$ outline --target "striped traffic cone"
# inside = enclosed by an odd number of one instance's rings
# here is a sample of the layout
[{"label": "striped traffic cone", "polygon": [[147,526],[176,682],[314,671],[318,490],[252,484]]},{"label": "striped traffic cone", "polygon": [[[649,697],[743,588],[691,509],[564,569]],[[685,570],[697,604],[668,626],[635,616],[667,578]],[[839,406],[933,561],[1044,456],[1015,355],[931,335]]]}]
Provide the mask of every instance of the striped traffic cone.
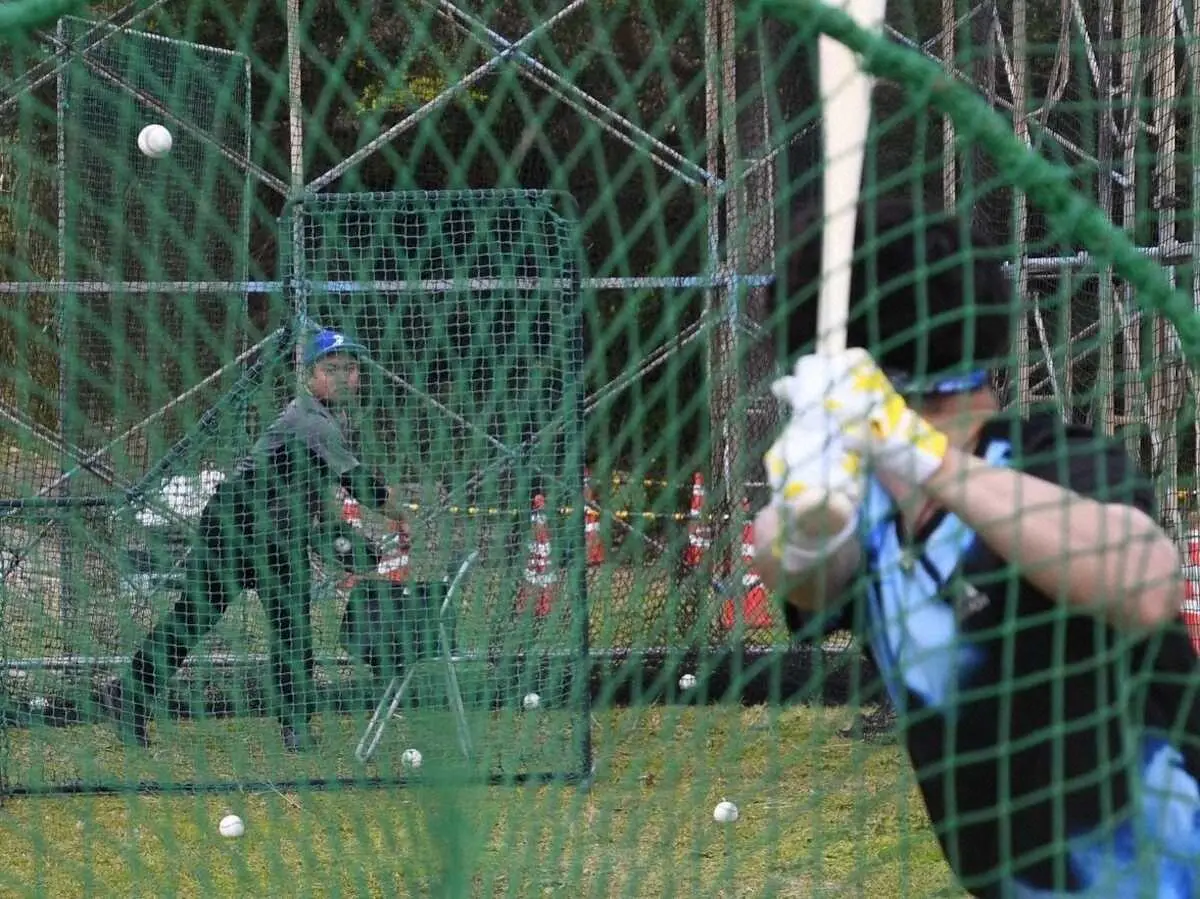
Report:
[{"label": "striped traffic cone", "polygon": [[[389,527],[389,534],[380,541],[378,545],[380,556],[374,573],[393,583],[403,583],[408,580],[410,565],[410,541],[398,522],[390,522]],[[343,500],[341,517],[343,522],[356,529],[363,529],[362,519],[361,506],[353,497],[345,495]],[[338,589],[351,590],[362,577],[361,573],[351,572],[338,581]]]},{"label": "striped traffic cone", "polygon": [[704,554],[711,545],[711,530],[702,520],[703,509],[705,494],[703,478],[700,472],[695,472],[693,479],[692,493],[687,528],[688,544],[685,548],[683,560],[685,567],[696,568],[701,564]]},{"label": "striped traffic cone", "polygon": [[523,615],[532,602],[535,618],[545,618],[551,613],[557,576],[553,568],[551,553],[551,540],[545,512],[545,497],[538,493],[534,498],[531,517],[532,538],[528,545],[529,556],[522,584],[518,592],[515,611]]},{"label": "striped traffic cone", "polygon": [[[766,589],[754,567],[755,546],[754,527],[748,501],[743,500],[744,521],[741,554],[743,564],[741,608],[741,619],[746,628],[754,630],[771,630],[774,626],[771,615],[770,599]],[[739,613],[737,601],[731,599],[725,602],[722,614],[722,620],[726,630],[733,630],[738,622]]]},{"label": "striped traffic cone", "polygon": [[343,491],[342,514],[342,518],[344,522],[356,528],[362,528],[361,511],[361,507],[357,500]]},{"label": "striped traffic cone", "polygon": [[588,565],[598,565],[603,563],[605,559],[605,549],[600,532],[600,516],[597,499],[590,478],[590,472],[585,467],[584,484],[585,518],[585,542]]},{"label": "striped traffic cone", "polygon": [[[361,508],[357,500],[343,491],[343,496],[341,517],[343,522],[356,529],[362,529]],[[336,587],[340,590],[349,591],[357,584],[359,577],[351,571],[338,580]]]},{"label": "striped traffic cone", "polygon": [[377,574],[394,584],[402,584],[407,582],[410,574],[410,539],[399,522],[390,522],[388,535],[380,543],[380,557],[376,567]]},{"label": "striped traffic cone", "polygon": [[1181,615],[1194,646],[1200,653],[1200,531],[1194,529],[1185,536],[1183,567],[1183,573],[1185,580],[1185,594]]}]

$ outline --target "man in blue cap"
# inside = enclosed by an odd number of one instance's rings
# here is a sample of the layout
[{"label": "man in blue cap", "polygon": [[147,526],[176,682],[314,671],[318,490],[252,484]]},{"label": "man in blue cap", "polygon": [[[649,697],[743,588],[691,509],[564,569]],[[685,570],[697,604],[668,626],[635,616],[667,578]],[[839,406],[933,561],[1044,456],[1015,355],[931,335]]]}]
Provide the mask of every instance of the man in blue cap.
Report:
[{"label": "man in blue cap", "polygon": [[351,443],[351,417],[359,389],[359,356],[366,348],[334,330],[321,330],[309,337],[300,350],[306,376],[305,387],[243,457],[203,510],[188,563],[185,590],[166,617],[157,625],[134,656],[127,676],[103,686],[100,699],[127,739],[144,747],[149,744],[148,727],[154,698],[242,590],[256,589],[268,620],[272,696],[286,749],[296,752],[310,745],[309,720],[314,710],[312,679],[314,659],[310,612],[311,582],[308,548],[315,536],[339,525],[342,500],[347,493],[361,503],[397,518],[393,490],[362,466]]}]

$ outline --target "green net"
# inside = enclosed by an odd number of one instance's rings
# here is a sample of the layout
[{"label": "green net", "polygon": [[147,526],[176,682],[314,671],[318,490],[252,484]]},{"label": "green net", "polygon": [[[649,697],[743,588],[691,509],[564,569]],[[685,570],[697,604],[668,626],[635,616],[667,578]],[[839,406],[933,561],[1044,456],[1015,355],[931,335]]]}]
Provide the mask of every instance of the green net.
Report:
[{"label": "green net", "polygon": [[[1190,830],[1200,770],[1191,576],[1200,559],[1194,360],[1200,352],[1196,174],[1199,7],[1192,3],[893,2],[879,34],[814,0],[527,4],[289,2],[272,6],[137,0],[128,4],[16,3],[0,6],[0,819],[3,894],[534,895],[1194,896],[1200,846]],[[936,498],[963,527],[908,547],[891,540],[884,493],[862,502],[865,577],[847,578],[825,614],[789,612],[756,544],[772,494],[763,460],[790,415],[770,387],[815,340],[817,278],[800,263],[822,225],[796,216],[822,199],[823,133],[853,112],[843,86],[818,83],[821,33],[856,51],[876,80],[861,197],[906,197],[905,222],[865,217],[852,314],[881,362],[894,346],[924,345],[908,376],[928,376],[998,292],[1015,324],[996,365],[983,360],[990,324],[954,360],[986,371],[1003,421],[1041,422],[1041,432],[1002,429],[980,451],[993,468],[1023,469],[1100,501],[1070,519],[1061,492],[1021,509],[994,480],[977,499]],[[1087,603],[1115,590],[1143,619],[1110,627]],[[1153,542],[1134,520],[1099,504],[1139,505],[1162,523]],[[1097,554],[1159,581],[1153,586],[1086,566]],[[987,517],[1038,533],[1018,552]],[[995,557],[944,554],[973,532]],[[993,249],[979,255],[959,242],[950,214]],[[885,247],[922,233],[907,268]],[[887,603],[928,600],[908,624]],[[240,816],[242,839],[225,843],[217,823]],[[946,656],[973,673],[948,685]],[[922,315],[888,317],[911,294]]]}]

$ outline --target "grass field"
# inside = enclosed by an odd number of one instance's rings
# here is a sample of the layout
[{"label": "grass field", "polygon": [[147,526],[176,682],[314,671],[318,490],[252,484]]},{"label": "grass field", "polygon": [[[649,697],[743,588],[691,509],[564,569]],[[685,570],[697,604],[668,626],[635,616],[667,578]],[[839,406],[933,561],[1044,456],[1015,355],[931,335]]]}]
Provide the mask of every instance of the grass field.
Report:
[{"label": "grass field", "polygon": [[[589,789],[566,786],[449,786],[454,769],[429,756],[415,785],[404,788],[285,792],[271,789],[220,794],[18,799],[0,807],[0,896],[258,897],[277,896],[602,896],[957,897],[898,746],[848,741],[835,733],[851,716],[845,708],[702,706],[657,706],[598,711],[594,719],[595,777]],[[192,769],[233,774],[245,767],[247,747],[259,740],[245,728],[269,726],[239,721],[205,723],[208,732],[163,733],[151,751],[123,750],[103,727],[55,731],[54,739],[106,767],[120,766],[131,775]],[[321,752],[350,756],[353,733],[326,726],[322,750],[308,764],[322,766]],[[219,836],[216,823],[231,811],[247,820],[246,835],[233,841]],[[738,803],[742,817],[732,826],[714,823],[711,810],[723,797]],[[392,763],[412,734],[391,733],[382,765]],[[260,757],[254,767],[272,770],[273,760]]]},{"label": "grass field", "polygon": [[[22,788],[73,782],[255,783],[255,788],[193,795],[143,795],[130,791],[111,797],[10,799],[0,809],[0,896],[201,897],[612,896],[957,897],[899,748],[852,742],[836,735],[852,714],[844,708],[665,705],[596,710],[592,723],[595,775],[586,791],[573,786],[463,786],[453,723],[445,711],[415,709],[388,732],[377,759],[364,768],[352,757],[363,716],[324,716],[321,749],[296,759],[282,753],[274,723],[264,718],[159,721],[150,751],[125,749],[106,726],[19,727],[4,734],[2,766]],[[669,576],[653,569],[611,565],[589,572],[590,593],[608,600],[589,605],[592,646],[670,645],[675,617]],[[526,716],[517,703],[506,714],[471,713],[484,772],[577,771],[577,736],[568,713],[551,708]],[[8,657],[58,652],[65,637],[50,608],[19,601],[45,598],[35,582],[27,594],[10,594],[4,621]],[[395,773],[404,748],[416,745],[426,762],[409,787],[320,791],[269,786],[294,780]],[[145,626],[96,591],[82,625],[119,624],[129,634],[75,634],[73,644],[98,652],[126,651]],[[227,613],[213,641],[236,653],[265,649],[260,604],[244,597]],[[34,671],[6,683],[19,708],[41,696],[81,696],[86,686],[52,671]],[[505,690],[518,700],[527,687],[466,666],[459,673],[467,696]],[[320,601],[314,608],[319,652],[335,652],[340,604]],[[742,818],[733,826],[714,823],[711,810],[723,797],[738,803]],[[222,839],[216,823],[231,811],[247,820],[242,839]],[[458,635],[470,637],[479,622],[464,614]],[[207,680],[202,671],[193,687],[202,694]],[[492,586],[480,595],[508,595]]]}]

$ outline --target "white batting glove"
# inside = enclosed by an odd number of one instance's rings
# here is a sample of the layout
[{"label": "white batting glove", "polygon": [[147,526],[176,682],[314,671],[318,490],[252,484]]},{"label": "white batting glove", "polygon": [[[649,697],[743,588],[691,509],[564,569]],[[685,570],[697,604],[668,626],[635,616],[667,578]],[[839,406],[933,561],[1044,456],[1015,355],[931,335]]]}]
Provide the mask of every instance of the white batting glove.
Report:
[{"label": "white batting glove", "polygon": [[854,535],[864,486],[859,457],[846,449],[839,425],[824,409],[824,395],[830,384],[825,376],[811,377],[812,373],[798,365],[795,375],[778,379],[772,386],[773,393],[792,407],[792,417],[781,435],[764,456],[774,506],[779,510],[782,526],[771,546],[771,551],[785,573],[798,574],[810,570]]},{"label": "white batting glove", "polygon": [[862,456],[876,472],[887,474],[915,487],[924,484],[939,470],[949,449],[948,437],[911,409],[870,355],[864,349],[850,349],[838,354],[806,357],[800,361],[815,360],[810,367],[823,369],[829,384],[823,407],[837,423],[846,447]]}]

